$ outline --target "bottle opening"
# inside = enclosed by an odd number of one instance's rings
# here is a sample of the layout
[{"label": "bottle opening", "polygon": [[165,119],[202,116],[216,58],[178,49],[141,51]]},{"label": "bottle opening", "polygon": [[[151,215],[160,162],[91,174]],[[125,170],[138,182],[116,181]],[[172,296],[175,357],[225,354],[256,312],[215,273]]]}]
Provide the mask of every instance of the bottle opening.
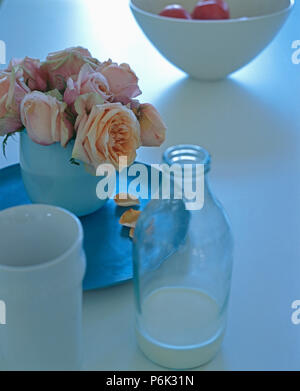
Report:
[{"label": "bottle opening", "polygon": [[197,145],[189,144],[182,144],[170,147],[164,152],[163,157],[164,162],[170,165],[177,163],[181,165],[188,164],[204,164],[204,172],[207,173],[210,168],[210,155],[207,150]]}]

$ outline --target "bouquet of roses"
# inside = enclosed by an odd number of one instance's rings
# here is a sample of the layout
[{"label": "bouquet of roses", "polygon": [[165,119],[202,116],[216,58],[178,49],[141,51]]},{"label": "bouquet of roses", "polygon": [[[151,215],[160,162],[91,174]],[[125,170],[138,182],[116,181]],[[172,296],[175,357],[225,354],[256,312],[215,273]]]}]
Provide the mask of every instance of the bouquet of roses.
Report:
[{"label": "bouquet of roses", "polygon": [[129,166],[135,159],[137,149],[141,146],[160,146],[164,140],[166,128],[157,111],[151,104],[142,104],[135,98],[141,94],[138,84],[138,78],[128,64],[116,64],[110,60],[101,62],[91,56],[89,51],[81,47],[76,47],[49,54],[44,62],[27,57],[21,60],[13,58],[5,71],[0,72],[0,136],[5,136],[4,143],[9,136],[26,128],[28,136],[35,142],[44,146],[59,142],[64,148],[71,140],[75,140],[71,160],[76,163],[77,159],[96,168],[100,164],[104,162],[112,163],[118,169],[119,156],[125,156]]}]

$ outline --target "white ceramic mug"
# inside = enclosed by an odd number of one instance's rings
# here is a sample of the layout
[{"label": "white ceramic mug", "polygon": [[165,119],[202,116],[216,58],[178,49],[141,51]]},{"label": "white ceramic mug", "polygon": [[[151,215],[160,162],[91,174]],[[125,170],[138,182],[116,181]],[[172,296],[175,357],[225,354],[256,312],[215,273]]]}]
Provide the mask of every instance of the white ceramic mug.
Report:
[{"label": "white ceramic mug", "polygon": [[0,298],[2,313],[2,322],[0,326],[0,370],[77,370],[81,369],[82,349],[82,282],[86,265],[85,255],[82,247],[83,237],[83,232],[81,224],[77,217],[63,209],[47,205],[36,204],[11,208],[0,212]]}]

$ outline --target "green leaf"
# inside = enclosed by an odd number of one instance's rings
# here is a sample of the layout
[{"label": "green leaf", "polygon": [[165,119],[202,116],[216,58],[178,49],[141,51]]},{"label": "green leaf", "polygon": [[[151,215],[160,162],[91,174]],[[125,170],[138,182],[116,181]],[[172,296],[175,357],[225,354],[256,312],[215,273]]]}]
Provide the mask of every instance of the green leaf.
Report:
[{"label": "green leaf", "polygon": [[60,93],[58,89],[56,89],[48,91],[44,94],[49,95],[55,98],[59,101],[63,101],[63,97],[61,93]]},{"label": "green leaf", "polygon": [[75,123],[76,117],[76,115],[72,113],[69,109],[68,107],[65,111],[66,118],[72,123]]},{"label": "green leaf", "polygon": [[19,133],[23,131],[24,130],[24,126],[23,126],[19,129],[18,129],[15,131],[11,133],[6,134],[2,143],[2,151],[5,158],[6,158],[6,149],[8,141],[9,138],[14,136],[17,133]]},{"label": "green leaf", "polygon": [[7,134],[4,139],[2,143],[2,151],[5,158],[6,158],[6,150],[7,144],[9,137],[13,134]]},{"label": "green leaf", "polygon": [[64,92],[67,86],[67,84],[65,78],[61,75],[56,75],[55,78],[57,81],[62,83],[63,85],[62,91],[61,89],[60,91]]},{"label": "green leaf", "polygon": [[75,165],[80,166],[80,164],[76,159],[72,158],[70,159],[70,163]]}]

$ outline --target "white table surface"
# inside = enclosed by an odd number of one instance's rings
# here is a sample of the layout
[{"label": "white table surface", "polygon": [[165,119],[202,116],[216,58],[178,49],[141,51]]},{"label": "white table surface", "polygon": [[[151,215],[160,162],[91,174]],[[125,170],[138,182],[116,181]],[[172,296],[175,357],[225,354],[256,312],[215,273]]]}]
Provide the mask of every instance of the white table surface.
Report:
[{"label": "white table surface", "polygon": [[[165,60],[147,40],[133,19],[126,0],[4,0],[0,8],[0,39],[5,41],[7,46],[7,58],[28,56],[44,58],[49,52],[78,44],[89,48],[94,56],[102,60],[109,58],[119,62],[129,62],[140,78],[140,85],[143,92],[142,100],[156,105],[168,125],[167,140],[161,148],[142,148],[137,156],[139,160],[151,163],[159,162],[163,149],[172,144],[185,143],[197,143],[207,148],[212,155],[211,185],[231,218],[236,244],[228,327],[222,350],[214,360],[199,370],[300,370],[300,327],[291,323],[291,303],[300,297],[300,221],[299,217],[300,185],[300,65],[291,64],[292,42],[300,38],[300,5],[298,0],[293,14],[275,40],[255,61],[223,82],[205,83],[192,80]],[[120,286],[84,293],[84,314],[85,370],[145,370],[162,369],[146,359],[136,345],[134,335],[134,306],[132,281]],[[10,140],[7,150],[7,160],[0,156],[0,167],[18,162],[18,142]]]}]

